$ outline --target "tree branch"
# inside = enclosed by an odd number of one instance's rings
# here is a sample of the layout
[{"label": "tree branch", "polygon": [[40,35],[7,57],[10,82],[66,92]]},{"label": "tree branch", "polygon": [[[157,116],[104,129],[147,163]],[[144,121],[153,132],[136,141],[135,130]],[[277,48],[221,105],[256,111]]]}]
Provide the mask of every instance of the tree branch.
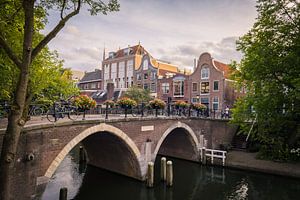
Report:
[{"label": "tree branch", "polygon": [[13,51],[6,42],[0,34],[0,45],[4,50],[8,56],[20,70],[21,67],[21,62],[18,57],[17,57]]},{"label": "tree branch", "polygon": [[66,3],[66,0],[63,0],[62,8],[61,11],[60,16],[61,14],[61,19],[63,19],[63,14]]},{"label": "tree branch", "polygon": [[77,9],[70,13],[64,18],[60,20],[58,24],[54,27],[52,31],[48,33],[46,37],[41,41],[39,43],[33,50],[32,53],[32,59],[31,57],[32,61],[42,49],[50,42],[65,25],[66,22],[71,18],[79,13],[81,5],[81,0],[78,0],[78,2]]}]

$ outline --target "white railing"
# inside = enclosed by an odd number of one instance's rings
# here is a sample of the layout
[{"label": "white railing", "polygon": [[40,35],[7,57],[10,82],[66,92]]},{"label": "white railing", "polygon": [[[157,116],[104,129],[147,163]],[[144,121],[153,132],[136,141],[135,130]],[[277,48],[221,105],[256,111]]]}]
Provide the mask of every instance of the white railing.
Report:
[{"label": "white railing", "polygon": [[214,158],[218,159],[222,159],[222,163],[223,167],[225,165],[226,153],[227,153],[226,151],[218,150],[211,149],[201,148],[201,158],[202,164],[204,159],[205,159],[205,164],[206,162],[206,158],[209,157],[210,157],[211,163],[212,165],[214,161]]}]

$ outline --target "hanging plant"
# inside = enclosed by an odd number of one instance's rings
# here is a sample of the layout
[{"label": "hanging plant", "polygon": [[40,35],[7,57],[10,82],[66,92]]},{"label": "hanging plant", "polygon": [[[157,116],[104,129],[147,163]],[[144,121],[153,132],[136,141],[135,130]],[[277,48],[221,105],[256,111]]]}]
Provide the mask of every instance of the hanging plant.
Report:
[{"label": "hanging plant", "polygon": [[206,110],[206,106],[205,105],[200,103],[195,103],[197,104],[193,104],[192,107],[194,109],[198,111],[198,110],[201,111]]},{"label": "hanging plant", "polygon": [[74,100],[74,104],[82,111],[85,111],[96,107],[96,101],[94,100],[90,97],[86,95],[79,95],[81,96],[77,96]]},{"label": "hanging plant", "polygon": [[118,105],[123,108],[129,108],[133,107],[137,105],[136,101],[133,100],[127,97],[122,97],[124,98],[119,99],[117,102]]},{"label": "hanging plant", "polygon": [[184,101],[180,100],[175,102],[175,106],[178,108],[186,108],[190,105]]},{"label": "hanging plant", "polygon": [[159,99],[153,99],[155,100],[151,100],[149,103],[150,107],[154,109],[164,109],[166,105],[167,104],[163,101]]},{"label": "hanging plant", "polygon": [[104,103],[104,105],[106,105],[111,108],[113,108],[115,106],[115,102],[111,100],[106,100]]}]

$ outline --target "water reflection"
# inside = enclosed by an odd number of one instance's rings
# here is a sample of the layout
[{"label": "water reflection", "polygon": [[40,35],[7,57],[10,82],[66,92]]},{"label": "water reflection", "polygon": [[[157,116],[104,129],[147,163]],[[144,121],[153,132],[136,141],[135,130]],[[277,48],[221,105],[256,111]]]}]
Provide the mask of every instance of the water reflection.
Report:
[{"label": "water reflection", "polygon": [[85,173],[79,174],[79,164],[73,160],[71,154],[63,162],[47,186],[42,199],[47,200],[58,199],[59,188],[67,186],[69,190],[68,197],[80,200],[100,199],[109,200],[118,200],[122,199],[135,200],[192,200],[201,199],[216,200],[224,199],[228,200],[277,199],[284,199],[291,200],[298,199],[300,195],[300,181],[296,179],[292,179],[256,173],[227,169],[216,167],[202,166],[198,164],[175,159],[172,159],[174,166],[174,186],[169,188],[160,180],[159,167],[159,163],[156,161],[155,170],[155,183],[154,188],[148,189],[144,183],[121,175],[116,174],[90,166],[88,166]]}]

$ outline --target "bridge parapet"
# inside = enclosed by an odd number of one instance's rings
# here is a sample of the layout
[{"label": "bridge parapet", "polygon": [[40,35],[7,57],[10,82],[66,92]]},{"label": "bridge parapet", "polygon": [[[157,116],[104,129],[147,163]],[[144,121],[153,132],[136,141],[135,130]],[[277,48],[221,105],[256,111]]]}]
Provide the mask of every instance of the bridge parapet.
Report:
[{"label": "bridge parapet", "polygon": [[[230,142],[237,128],[229,124],[224,120],[177,117],[172,117],[122,118],[106,120],[102,119],[78,121],[72,121],[42,124],[30,125],[24,127],[21,135],[17,158],[16,176],[12,178],[18,183],[19,199],[24,199],[24,195],[31,198],[36,192],[38,188],[43,188],[60,163],[72,148],[76,145],[80,143],[84,145],[87,151],[90,164],[107,169],[141,180],[145,178],[147,162],[151,161],[155,162],[156,154],[163,154],[181,158],[193,161],[199,161],[199,149],[203,146],[216,149],[221,144]],[[33,153],[36,158],[29,162],[24,159],[27,153]],[[0,142],[2,141],[4,130],[0,130]],[[26,188],[19,187],[25,182]]]}]

